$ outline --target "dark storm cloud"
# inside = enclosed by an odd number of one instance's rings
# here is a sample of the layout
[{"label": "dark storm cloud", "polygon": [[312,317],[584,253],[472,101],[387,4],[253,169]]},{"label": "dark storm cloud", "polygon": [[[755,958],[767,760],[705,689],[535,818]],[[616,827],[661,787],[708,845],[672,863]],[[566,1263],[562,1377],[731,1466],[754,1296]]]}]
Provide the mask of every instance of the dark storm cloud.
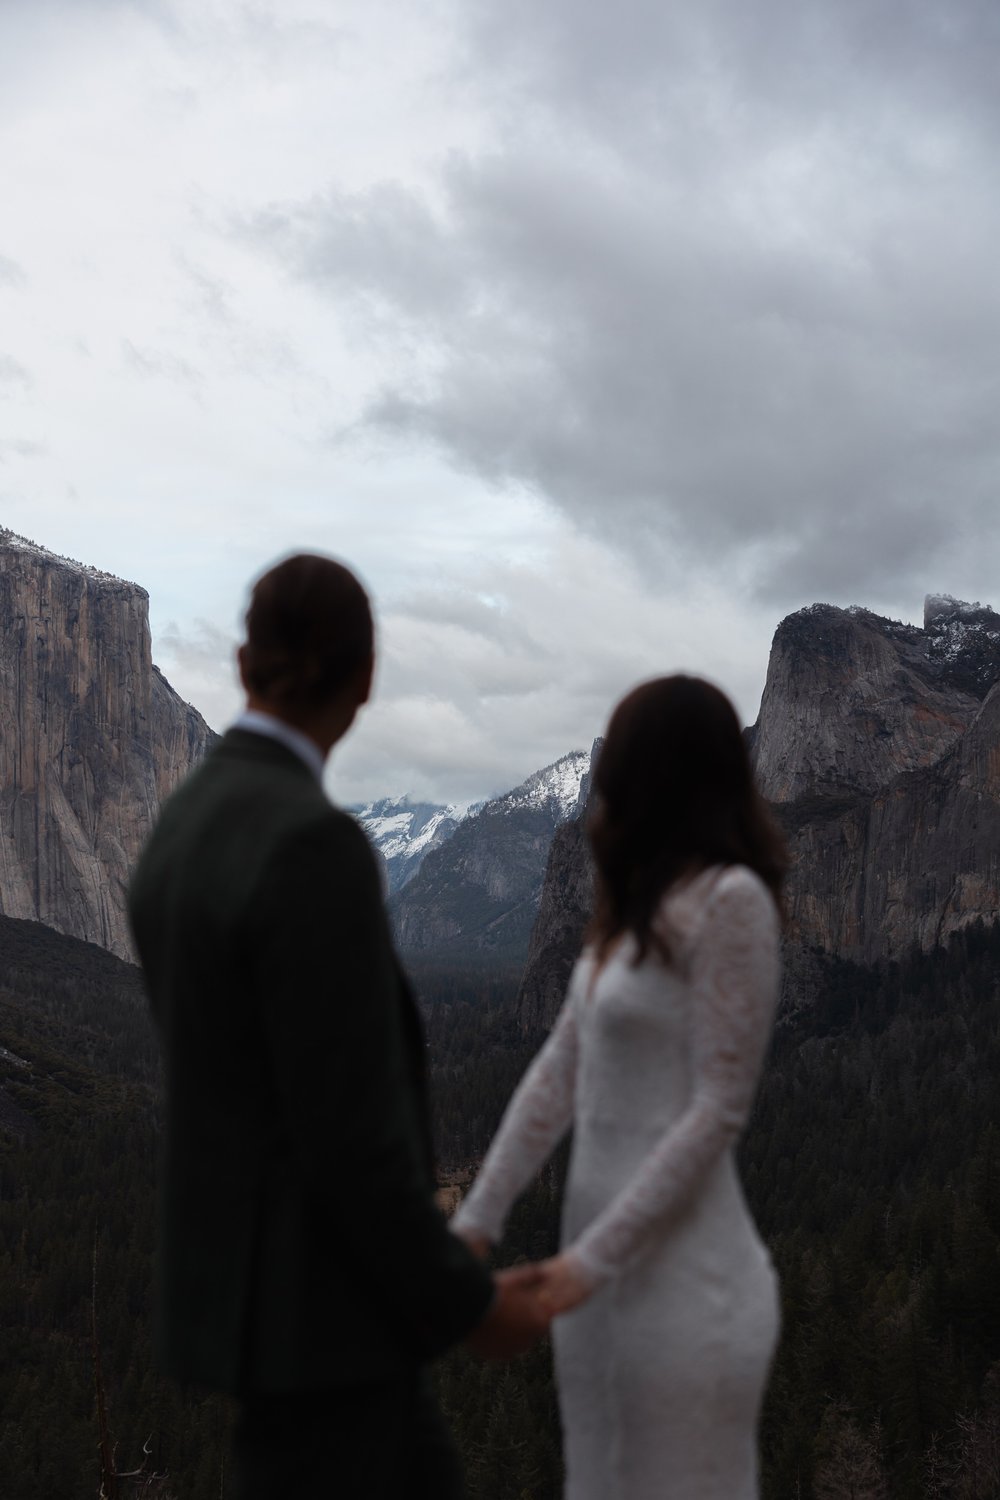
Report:
[{"label": "dark storm cloud", "polygon": [[665,554],[740,559],[758,589],[789,598],[863,592],[891,566],[899,578],[923,576],[927,558],[955,546],[957,511],[972,535],[992,517],[1000,468],[995,350],[1000,339],[1000,284],[994,270],[1000,226],[996,173],[1000,112],[994,81],[1000,36],[996,6],[777,1],[750,7],[723,0],[687,9],[659,5],[494,4],[472,4],[466,70],[487,90],[505,142],[491,152],[449,159],[433,199],[397,186],[273,208],[251,228],[299,275],[328,289],[411,359],[367,408],[370,425],[427,439],[475,475],[533,486],[579,521],[658,565]]},{"label": "dark storm cloud", "polygon": [[[469,71],[477,77],[515,79],[524,90],[566,112],[577,111],[589,129],[598,118],[602,132],[613,129],[649,141],[694,105],[698,137],[710,140],[721,123],[718,105],[739,111],[741,127],[757,137],[769,130],[828,121],[842,125],[844,111],[881,105],[890,114],[901,107],[996,119],[1000,109],[996,80],[1000,14],[992,0],[783,0],[764,0],[748,5],[731,0],[704,0],[696,7],[666,6],[659,0],[623,0],[614,7],[578,0],[553,0],[541,7],[528,0],[468,0],[463,4]],[[710,94],[717,113],[704,112],[705,94]]]},{"label": "dark storm cloud", "polygon": [[425,203],[396,184],[385,183],[353,196],[333,191],[302,208],[277,206],[262,212],[243,226],[243,233],[281,255],[292,252],[295,270],[303,277],[364,299],[370,317],[386,311],[397,324],[400,311],[414,319],[451,317],[461,307],[476,268],[462,264],[462,248],[456,240],[445,253],[448,227]]}]

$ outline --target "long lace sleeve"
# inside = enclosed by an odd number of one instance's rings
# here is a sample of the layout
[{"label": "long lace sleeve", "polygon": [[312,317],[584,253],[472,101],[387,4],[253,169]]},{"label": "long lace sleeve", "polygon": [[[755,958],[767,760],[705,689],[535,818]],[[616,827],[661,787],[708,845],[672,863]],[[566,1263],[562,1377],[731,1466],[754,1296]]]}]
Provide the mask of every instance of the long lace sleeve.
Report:
[{"label": "long lace sleeve", "polygon": [[772,1023],[778,980],[778,931],[774,903],[762,882],[745,867],[733,867],[719,876],[711,895],[690,959],[693,1017],[692,1086],[688,1105],[606,1208],[567,1251],[586,1280],[595,1286],[610,1278],[641,1250],[651,1235],[662,1235],[725,1150],[736,1139],[748,1117]]},{"label": "long lace sleeve", "polygon": [[572,1122],[577,1060],[577,1032],[575,986],[571,981],[569,993],[554,1027],[515,1091],[475,1181],[452,1220],[453,1229],[480,1233],[495,1244],[500,1238],[510,1206],[551,1153]]}]

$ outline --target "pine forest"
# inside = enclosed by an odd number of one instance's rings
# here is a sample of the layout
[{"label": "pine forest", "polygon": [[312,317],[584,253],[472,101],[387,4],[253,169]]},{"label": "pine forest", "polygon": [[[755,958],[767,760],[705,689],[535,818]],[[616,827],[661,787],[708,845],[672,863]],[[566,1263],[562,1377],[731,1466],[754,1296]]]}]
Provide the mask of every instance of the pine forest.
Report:
[{"label": "pine forest", "polygon": [[[994,1500],[1000,1492],[1000,1139],[995,1100],[1000,1061],[1000,929],[974,925],[929,954],[867,969],[816,955],[808,996],[782,1013],[741,1159],[747,1197],[781,1276],[784,1332],[770,1387],[761,1435],[764,1500]],[[149,1315],[158,1129],[157,1052],[137,971],[100,950],[32,923],[0,919],[0,1490],[6,1500],[89,1500],[103,1485],[108,1500],[218,1500],[226,1494],[225,1456],[229,1411],[218,1397],[178,1392],[151,1372]],[[466,1182],[538,1040],[515,1025],[516,972],[434,965],[415,968],[430,1046],[441,1174],[447,1194]],[[471,1500],[558,1500],[561,1484],[558,1419],[548,1350],[543,1347],[505,1367],[453,1352],[435,1369],[441,1400],[461,1444]],[[515,1210],[500,1262],[543,1256],[555,1248],[564,1147]]]}]

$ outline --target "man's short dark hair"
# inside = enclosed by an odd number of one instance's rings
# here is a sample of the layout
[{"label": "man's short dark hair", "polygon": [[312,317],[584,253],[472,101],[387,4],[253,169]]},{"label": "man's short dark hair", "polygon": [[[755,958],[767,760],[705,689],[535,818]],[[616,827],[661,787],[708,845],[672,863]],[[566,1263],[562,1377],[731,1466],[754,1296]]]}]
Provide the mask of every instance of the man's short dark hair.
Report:
[{"label": "man's short dark hair", "polygon": [[246,618],[246,642],[243,653],[243,672],[247,687],[262,698],[288,709],[315,706],[336,695],[371,658],[374,635],[371,607],[364,588],[348,568],[328,557],[297,553],[270,569],[254,585]]}]

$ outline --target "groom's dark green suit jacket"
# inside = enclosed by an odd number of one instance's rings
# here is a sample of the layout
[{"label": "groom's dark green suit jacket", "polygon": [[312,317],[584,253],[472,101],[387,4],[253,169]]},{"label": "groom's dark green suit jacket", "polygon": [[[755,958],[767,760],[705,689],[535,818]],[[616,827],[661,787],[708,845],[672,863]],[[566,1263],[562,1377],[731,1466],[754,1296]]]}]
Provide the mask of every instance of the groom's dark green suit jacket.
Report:
[{"label": "groom's dark green suit jacket", "polygon": [[231,729],[166,804],[136,870],[129,897],[133,928],[164,1048],[167,1110],[161,1188],[157,1307],[158,1364],[176,1378],[238,1393],[281,1391],[361,1383],[406,1372],[469,1332],[490,1305],[492,1279],[449,1230],[435,1205],[425,1089],[425,1047],[416,1008],[391,946],[374,856],[356,822],[330,804],[309,768],[287,747],[260,734]]}]

